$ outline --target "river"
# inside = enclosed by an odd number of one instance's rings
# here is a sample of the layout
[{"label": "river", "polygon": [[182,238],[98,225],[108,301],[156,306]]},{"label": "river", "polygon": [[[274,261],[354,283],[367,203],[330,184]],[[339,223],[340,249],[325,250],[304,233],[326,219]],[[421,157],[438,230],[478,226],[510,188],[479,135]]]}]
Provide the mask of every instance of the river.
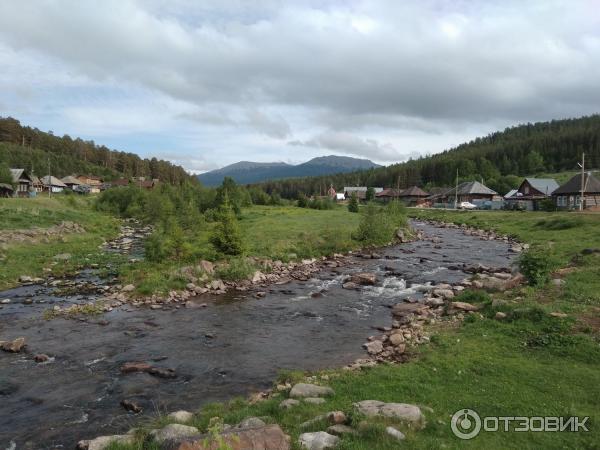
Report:
[{"label": "river", "polygon": [[[422,223],[413,223],[428,236],[437,238],[380,249],[380,259],[351,258],[348,267],[322,270],[308,281],[272,286],[265,297],[258,299],[247,292],[231,292],[217,297],[205,295],[196,298],[199,307],[160,311],[122,307],[100,316],[89,317],[84,321],[60,318],[45,320],[41,314],[52,306],[84,301],[97,296],[93,291],[67,298],[39,286],[27,286],[0,293],[0,299],[11,298],[11,303],[0,308],[0,341],[25,336],[28,352],[19,354],[0,352],[0,448],[33,449],[74,448],[77,440],[126,431],[144,416],[153,416],[158,411],[195,410],[207,402],[222,400],[270,387],[279,369],[300,369],[311,370],[347,364],[364,355],[361,345],[376,327],[389,325],[391,321],[389,307],[407,297],[420,297],[419,287],[428,283],[455,282],[469,276],[457,268],[463,264],[507,267],[513,258],[507,242],[483,240],[462,234],[461,230],[438,228]],[[127,361],[147,361],[159,367],[174,369],[178,376],[173,379],[161,379],[145,373],[121,374],[119,368]],[[358,291],[343,289],[340,283],[354,270],[378,273],[379,284]],[[134,400],[145,409],[141,415],[128,414],[119,403],[123,399]],[[54,357],[47,363],[35,363],[32,356],[42,352]],[[101,285],[89,271],[79,276]]]}]

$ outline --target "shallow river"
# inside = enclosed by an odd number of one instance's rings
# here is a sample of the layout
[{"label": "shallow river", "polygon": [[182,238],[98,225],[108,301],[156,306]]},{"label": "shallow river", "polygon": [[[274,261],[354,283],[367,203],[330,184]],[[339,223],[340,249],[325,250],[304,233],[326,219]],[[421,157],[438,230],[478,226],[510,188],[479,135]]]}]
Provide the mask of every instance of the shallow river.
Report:
[{"label": "shallow river", "polygon": [[[179,409],[195,410],[203,404],[269,387],[280,369],[316,369],[346,364],[364,355],[361,345],[377,326],[388,326],[391,321],[389,307],[407,296],[419,297],[418,287],[422,284],[459,281],[467,275],[453,266],[481,264],[496,267],[508,266],[513,258],[506,243],[473,238],[453,229],[442,229],[415,222],[427,235],[440,237],[440,244],[427,240],[391,247],[380,251],[381,259],[354,258],[348,267],[324,270],[308,281],[271,287],[266,297],[257,300],[249,293],[230,293],[219,297],[203,296],[197,298],[198,303],[208,303],[208,307],[158,311],[146,309],[120,310],[90,318],[85,322],[61,319],[43,320],[43,311],[53,305],[82,301],[95,295],[76,296],[68,299],[54,295],[39,286],[28,286],[0,293],[0,298],[11,298],[12,303],[0,309],[0,341],[25,336],[29,353],[13,354],[0,352],[0,448],[32,449],[73,448],[79,439],[125,431],[139,421],[141,416],[128,414],[119,404],[122,399],[132,399],[144,408],[144,416]],[[127,361],[148,361],[157,366],[174,369],[178,376],[174,379],[160,379],[144,373],[122,375],[118,368]],[[341,289],[341,283],[347,274],[359,270],[379,273],[379,284],[359,291]],[[39,352],[56,357],[48,363],[36,364],[31,357]],[[323,291],[323,296],[313,298],[310,294]]]}]

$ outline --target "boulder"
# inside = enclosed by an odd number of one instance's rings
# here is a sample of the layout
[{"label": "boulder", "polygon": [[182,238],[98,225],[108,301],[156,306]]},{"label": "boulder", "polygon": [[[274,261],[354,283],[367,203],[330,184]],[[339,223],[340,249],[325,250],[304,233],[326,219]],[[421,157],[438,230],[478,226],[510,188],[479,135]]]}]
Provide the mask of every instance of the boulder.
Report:
[{"label": "boulder", "polygon": [[171,441],[175,441],[198,434],[199,430],[195,427],[185,425],[177,424],[170,424],[160,429],[152,430],[150,434],[155,442],[161,443]]},{"label": "boulder", "polygon": [[290,437],[284,433],[278,425],[269,425],[259,428],[252,428],[243,430],[237,429],[229,429],[222,432],[219,438],[222,442],[223,446],[210,435],[199,435],[182,439],[170,445],[169,449],[186,450],[217,450],[226,446],[232,450],[290,450]]},{"label": "boulder", "polygon": [[293,398],[318,397],[333,395],[334,391],[330,387],[314,385],[315,384],[298,383],[292,387],[289,396]]},{"label": "boulder", "polygon": [[254,284],[259,283],[264,280],[264,276],[261,271],[256,271],[253,275],[251,281]]},{"label": "boulder", "polygon": [[123,399],[120,403],[122,407],[126,410],[130,412],[136,413],[141,413],[143,409],[135,402],[131,400]]},{"label": "boulder", "polygon": [[127,434],[124,435],[101,436],[91,440],[83,440],[78,442],[77,446],[77,450],[105,450],[110,446],[114,444],[134,444],[134,434]]},{"label": "boulder", "polygon": [[507,317],[507,314],[499,311],[495,313],[495,319],[500,320],[501,320]]},{"label": "boulder", "polygon": [[552,312],[551,311],[550,316],[557,318],[564,318],[568,317],[568,315],[564,313],[558,312]]},{"label": "boulder", "polygon": [[358,412],[370,417],[374,417],[378,416],[397,419],[407,423],[420,429],[424,424],[425,419],[419,407],[415,405],[402,403],[386,403],[375,400],[366,400],[354,404],[354,405]]},{"label": "boulder", "polygon": [[297,400],[293,399],[290,398],[283,401],[279,404],[279,407],[283,409],[290,409],[300,404],[301,403]]},{"label": "boulder", "polygon": [[48,355],[44,354],[36,354],[34,357],[34,361],[38,363],[41,363],[49,361],[50,357]]},{"label": "boulder", "polygon": [[120,290],[123,292],[131,292],[135,290],[135,286],[133,284],[129,284],[125,286]]},{"label": "boulder", "polygon": [[454,297],[454,292],[450,289],[433,289],[433,294],[438,297],[445,299],[450,299]]},{"label": "boulder", "polygon": [[372,285],[376,284],[377,280],[377,278],[376,274],[372,273],[364,272],[359,272],[361,273],[356,273],[352,275],[350,281],[359,285]]},{"label": "boulder", "polygon": [[337,445],[339,441],[338,437],[322,431],[318,432],[304,433],[299,436],[299,444],[304,448],[311,450],[317,450],[332,449]]},{"label": "boulder", "polygon": [[238,424],[236,428],[244,429],[257,428],[263,427],[267,425],[266,424],[262,419],[255,417],[250,417],[243,420]]},{"label": "boulder", "polygon": [[167,415],[168,418],[180,423],[184,423],[188,422],[193,419],[194,415],[193,413],[183,410],[178,410],[180,411],[173,412]]},{"label": "boulder", "polygon": [[466,302],[461,302],[457,301],[455,302],[451,302],[451,306],[452,308],[464,311],[476,311],[480,309],[480,306],[471,304]]},{"label": "boulder", "polygon": [[304,399],[304,402],[311,404],[322,404],[326,402],[326,400],[322,398],[314,397],[309,397]]},{"label": "boulder", "polygon": [[24,337],[20,337],[10,341],[0,341],[0,348],[6,352],[17,353],[21,352],[21,351],[25,345],[25,339]]},{"label": "boulder", "polygon": [[405,434],[393,427],[389,426],[387,427],[386,428],[386,433],[397,440],[401,441],[405,439]]},{"label": "boulder", "polygon": [[340,424],[336,424],[338,425],[333,425],[328,427],[327,429],[327,433],[338,436],[342,436],[346,434],[356,435],[358,432],[352,428],[346,425]]},{"label": "boulder", "polygon": [[361,287],[358,284],[351,281],[350,281],[342,284],[342,288],[350,290],[357,290]]},{"label": "boulder", "polygon": [[370,342],[363,344],[363,346],[367,351],[369,354],[373,355],[381,353],[383,350],[383,346],[382,342],[378,340],[375,340]]},{"label": "boulder", "polygon": [[199,265],[199,268],[204,272],[207,274],[212,275],[214,272],[214,267],[213,263],[210,262],[205,260],[202,260]]}]

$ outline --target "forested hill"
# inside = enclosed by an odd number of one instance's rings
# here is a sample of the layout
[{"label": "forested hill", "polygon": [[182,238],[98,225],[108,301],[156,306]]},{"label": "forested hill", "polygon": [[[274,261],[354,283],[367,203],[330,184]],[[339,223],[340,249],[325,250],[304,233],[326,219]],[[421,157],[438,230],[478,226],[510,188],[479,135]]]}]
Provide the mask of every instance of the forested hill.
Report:
[{"label": "forested hill", "polygon": [[459,172],[459,180],[482,180],[496,191],[504,193],[513,188],[518,176],[575,170],[582,153],[586,152],[586,167],[600,169],[600,115],[515,126],[474,140],[438,154],[380,168],[334,175],[292,179],[263,183],[259,186],[270,192],[276,191],[284,197],[293,197],[302,192],[309,195],[325,191],[332,183],[337,189],[350,185],[393,187],[399,184],[401,188],[417,185],[428,187],[437,186],[449,186],[454,185],[457,167]]},{"label": "forested hill", "polygon": [[191,180],[195,178],[188,175],[183,168],[166,161],[155,159],[143,159],[135,154],[111,150],[104,146],[66,135],[61,137],[26,126],[22,126],[18,120],[9,117],[5,118],[0,117],[0,164],[32,170],[39,176],[47,175],[49,164],[52,175],[60,177],[77,173],[81,173],[102,176],[108,179],[139,176],[150,178],[157,178],[164,182],[177,184],[185,180]]}]

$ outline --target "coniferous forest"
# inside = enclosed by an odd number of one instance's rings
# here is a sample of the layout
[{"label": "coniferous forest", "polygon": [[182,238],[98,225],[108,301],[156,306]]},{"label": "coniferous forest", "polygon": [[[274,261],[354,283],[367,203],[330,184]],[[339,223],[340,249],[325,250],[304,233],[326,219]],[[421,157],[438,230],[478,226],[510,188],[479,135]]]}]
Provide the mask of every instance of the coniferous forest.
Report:
[{"label": "coniferous forest", "polygon": [[355,185],[406,188],[416,184],[428,188],[438,186],[452,186],[455,182],[458,168],[459,181],[478,180],[500,193],[504,193],[513,188],[522,176],[576,170],[583,151],[586,155],[586,168],[595,169],[600,168],[600,114],[576,119],[556,120],[515,126],[463,144],[438,154],[370,170],[326,176],[271,181],[260,184],[267,192],[278,192],[282,197],[293,198],[300,192],[308,195],[324,193],[331,184],[338,189],[344,186]]}]

